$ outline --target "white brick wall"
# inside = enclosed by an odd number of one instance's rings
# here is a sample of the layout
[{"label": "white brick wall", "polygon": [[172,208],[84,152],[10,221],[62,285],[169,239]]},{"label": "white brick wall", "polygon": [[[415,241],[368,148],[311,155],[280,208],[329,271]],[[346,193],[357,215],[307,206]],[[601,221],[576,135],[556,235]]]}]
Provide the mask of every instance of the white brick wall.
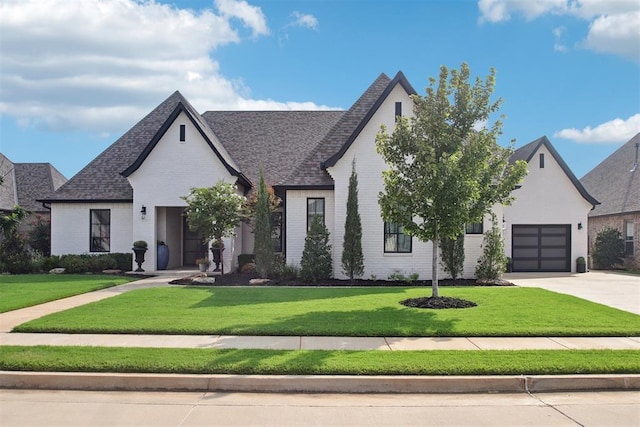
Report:
[{"label": "white brick wall", "polygon": [[128,203],[52,203],[51,208],[51,238],[53,255],[78,254],[90,253],[90,209],[109,209],[111,213],[111,252],[120,252],[127,253],[131,252],[132,242],[132,205]]},{"label": "white brick wall", "polygon": [[288,190],[286,196],[286,249],[287,263],[299,266],[302,256],[307,228],[307,198],[325,198],[325,224],[330,234],[329,242],[332,248],[332,254],[334,254],[334,271],[335,269],[335,254],[336,250],[334,204],[334,195],[332,190]]}]

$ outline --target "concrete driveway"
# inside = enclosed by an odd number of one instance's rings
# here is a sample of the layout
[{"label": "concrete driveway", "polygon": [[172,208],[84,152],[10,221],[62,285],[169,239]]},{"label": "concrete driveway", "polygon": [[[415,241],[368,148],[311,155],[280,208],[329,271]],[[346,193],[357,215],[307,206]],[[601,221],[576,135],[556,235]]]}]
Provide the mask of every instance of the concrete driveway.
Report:
[{"label": "concrete driveway", "polygon": [[518,286],[527,287],[536,287],[570,295],[630,312],[640,315],[640,276],[636,275],[597,271],[591,271],[583,274],[569,273],[513,273],[505,274],[504,278]]}]

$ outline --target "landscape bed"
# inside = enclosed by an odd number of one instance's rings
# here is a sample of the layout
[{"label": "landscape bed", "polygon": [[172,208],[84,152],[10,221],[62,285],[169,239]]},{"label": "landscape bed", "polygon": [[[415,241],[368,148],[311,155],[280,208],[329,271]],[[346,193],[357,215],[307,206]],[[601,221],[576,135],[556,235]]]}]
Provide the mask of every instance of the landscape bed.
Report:
[{"label": "landscape bed", "polygon": [[405,307],[399,303],[406,299],[430,295],[430,289],[410,287],[359,287],[355,288],[265,287],[248,288],[232,287],[166,287],[135,290],[118,296],[39,318],[18,326],[15,331],[24,332],[162,334],[289,335],[318,336],[597,336],[640,336],[640,316],[570,296],[535,288],[501,287],[450,287],[441,289],[441,295],[476,302],[476,307],[460,309],[435,310]]}]

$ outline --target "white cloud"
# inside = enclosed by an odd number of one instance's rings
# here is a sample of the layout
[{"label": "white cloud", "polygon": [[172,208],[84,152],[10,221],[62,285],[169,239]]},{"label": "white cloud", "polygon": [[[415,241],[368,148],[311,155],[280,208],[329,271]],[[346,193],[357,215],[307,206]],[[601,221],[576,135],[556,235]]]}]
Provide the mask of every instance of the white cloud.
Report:
[{"label": "white cloud", "polygon": [[567,52],[568,50],[567,46],[564,43],[564,35],[567,29],[563,26],[558,27],[554,28],[553,33],[555,42],[554,43],[554,50],[560,52]]},{"label": "white cloud", "polygon": [[554,137],[570,140],[580,143],[590,144],[591,143],[614,144],[624,142],[636,135],[640,130],[640,112],[626,119],[617,118],[599,125],[594,128],[587,126],[581,130],[573,128],[564,129],[554,133]]},{"label": "white cloud", "polygon": [[319,25],[318,20],[313,15],[307,14],[303,14],[297,11],[293,11],[292,16],[296,19],[287,26],[291,26],[302,27],[317,30]]},{"label": "white cloud", "polygon": [[[572,16],[589,22],[589,29],[585,40],[579,45],[597,52],[616,54],[640,62],[640,1],[636,0],[488,0],[478,0],[478,6],[480,13],[479,22],[497,23],[510,20],[513,15],[522,15],[529,21],[547,14]],[[563,52],[567,46],[556,41],[554,48]]]},{"label": "white cloud", "polygon": [[176,90],[180,90],[199,111],[218,108],[237,109],[250,105],[271,109],[304,108],[313,109],[322,108],[310,103],[291,103],[248,99],[249,90],[237,80],[220,75],[219,64],[211,57],[217,47],[242,42],[241,27],[247,27],[254,38],[269,33],[262,11],[244,1],[216,0],[217,10],[194,11],[157,3],[151,0],[1,0],[0,12],[2,72],[0,76],[0,113],[25,126],[34,126],[58,130],[87,130],[98,134],[120,132]]}]

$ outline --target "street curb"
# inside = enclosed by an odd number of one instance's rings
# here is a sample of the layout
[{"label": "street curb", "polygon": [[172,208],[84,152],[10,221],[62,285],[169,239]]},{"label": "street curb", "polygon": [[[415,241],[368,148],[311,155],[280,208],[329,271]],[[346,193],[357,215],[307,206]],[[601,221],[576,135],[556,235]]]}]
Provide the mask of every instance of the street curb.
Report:
[{"label": "street curb", "polygon": [[105,391],[181,391],[226,392],[297,392],[320,393],[475,393],[498,392],[512,393],[523,392],[622,390],[640,390],[640,375],[624,375],[496,376],[311,376],[289,375],[226,375],[166,374],[34,372],[0,371],[0,388]]}]

